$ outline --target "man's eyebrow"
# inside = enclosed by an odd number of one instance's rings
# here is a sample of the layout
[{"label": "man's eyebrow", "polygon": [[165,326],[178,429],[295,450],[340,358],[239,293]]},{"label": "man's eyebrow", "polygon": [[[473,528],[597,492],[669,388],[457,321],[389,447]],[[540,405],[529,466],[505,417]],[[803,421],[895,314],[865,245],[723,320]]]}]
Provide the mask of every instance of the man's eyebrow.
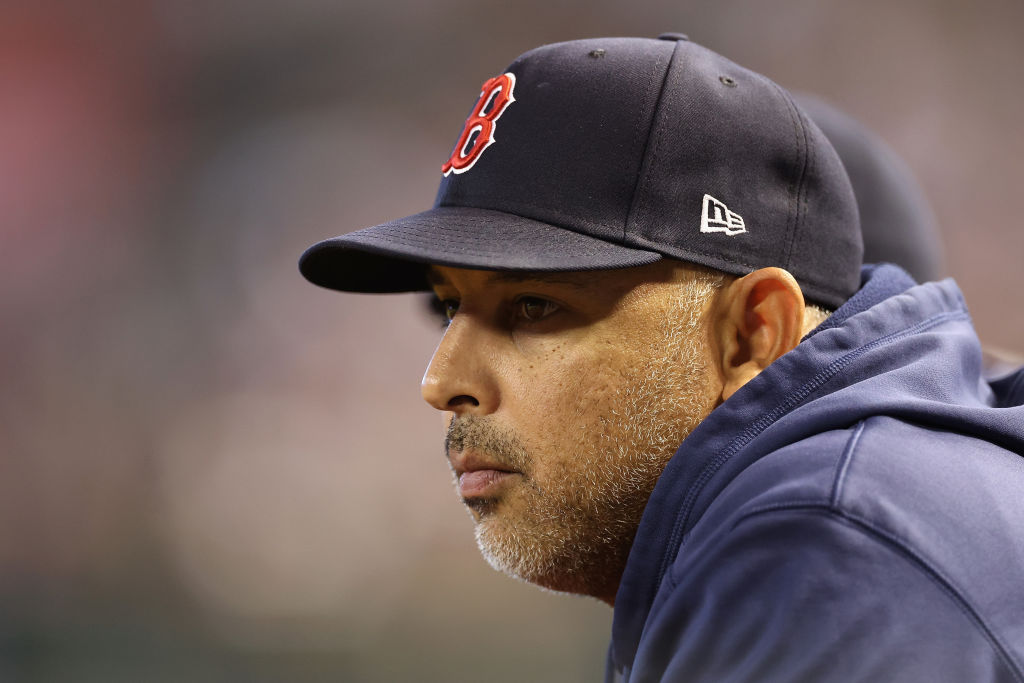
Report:
[{"label": "man's eyebrow", "polygon": [[432,267],[427,267],[425,271],[425,276],[427,283],[433,287],[441,285],[447,284],[447,279]]}]

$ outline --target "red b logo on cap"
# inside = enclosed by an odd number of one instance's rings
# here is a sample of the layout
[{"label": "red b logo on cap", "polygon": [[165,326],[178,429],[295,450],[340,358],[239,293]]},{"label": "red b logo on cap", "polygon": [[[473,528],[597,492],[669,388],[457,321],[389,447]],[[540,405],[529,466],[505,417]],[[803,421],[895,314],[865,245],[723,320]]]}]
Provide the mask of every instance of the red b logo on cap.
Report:
[{"label": "red b logo on cap", "polygon": [[495,123],[510,103],[514,102],[513,91],[516,77],[510,72],[488,79],[483,85],[480,97],[467,121],[450,157],[442,166],[442,172],[446,176],[453,171],[458,174],[468,171],[477,161],[485,149],[495,141],[494,135]]}]

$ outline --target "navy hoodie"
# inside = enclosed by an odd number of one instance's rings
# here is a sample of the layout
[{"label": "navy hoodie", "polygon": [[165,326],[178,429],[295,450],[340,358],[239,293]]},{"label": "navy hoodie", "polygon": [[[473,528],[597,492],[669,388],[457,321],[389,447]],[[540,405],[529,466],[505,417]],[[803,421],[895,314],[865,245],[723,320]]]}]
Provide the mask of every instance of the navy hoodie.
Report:
[{"label": "navy hoodie", "polygon": [[980,345],[958,288],[951,280],[917,286],[900,268],[866,265],[862,289],[799,344],[720,405],[688,437],[666,467],[646,507],[616,598],[607,680],[723,682],[740,681],[1012,681],[1024,680],[1024,370],[994,382],[984,380]]}]

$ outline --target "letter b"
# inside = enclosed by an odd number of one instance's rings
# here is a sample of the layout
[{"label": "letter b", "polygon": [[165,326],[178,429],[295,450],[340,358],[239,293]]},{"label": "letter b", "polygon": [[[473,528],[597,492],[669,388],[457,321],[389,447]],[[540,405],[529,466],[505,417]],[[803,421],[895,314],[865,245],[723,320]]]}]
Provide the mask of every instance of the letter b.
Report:
[{"label": "letter b", "polygon": [[494,135],[495,123],[510,103],[514,102],[513,91],[516,77],[510,72],[488,79],[483,85],[480,97],[472,112],[467,120],[451,155],[442,167],[442,171],[445,176],[452,172],[461,173],[468,171],[477,161],[485,149],[495,141]]}]

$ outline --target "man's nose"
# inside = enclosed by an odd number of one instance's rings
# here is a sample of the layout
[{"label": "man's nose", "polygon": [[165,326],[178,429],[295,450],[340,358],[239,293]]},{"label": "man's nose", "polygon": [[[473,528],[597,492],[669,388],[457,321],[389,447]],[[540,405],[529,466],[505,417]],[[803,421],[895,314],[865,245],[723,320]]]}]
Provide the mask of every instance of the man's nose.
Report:
[{"label": "man's nose", "polygon": [[422,379],[421,394],[429,404],[439,410],[465,414],[485,415],[496,411],[499,400],[498,385],[494,371],[497,358],[492,332],[473,318],[460,313],[455,316],[447,328]]}]

